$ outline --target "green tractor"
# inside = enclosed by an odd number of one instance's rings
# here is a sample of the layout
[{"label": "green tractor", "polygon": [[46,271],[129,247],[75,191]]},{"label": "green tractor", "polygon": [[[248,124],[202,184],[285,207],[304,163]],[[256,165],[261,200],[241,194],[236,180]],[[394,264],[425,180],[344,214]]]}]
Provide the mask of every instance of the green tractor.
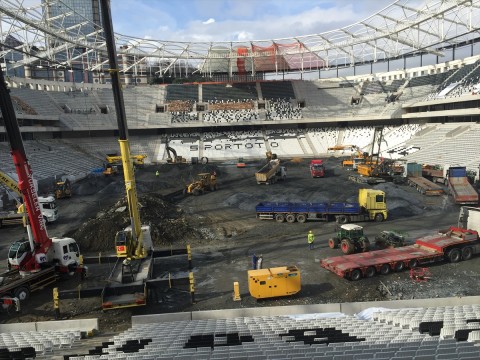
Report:
[{"label": "green tractor", "polygon": [[335,237],[329,239],[328,243],[330,248],[334,249],[340,246],[341,249],[344,254],[351,254],[361,252],[365,252],[369,251],[370,242],[363,232],[363,227],[358,225],[352,224],[343,224],[338,228],[337,233]]}]

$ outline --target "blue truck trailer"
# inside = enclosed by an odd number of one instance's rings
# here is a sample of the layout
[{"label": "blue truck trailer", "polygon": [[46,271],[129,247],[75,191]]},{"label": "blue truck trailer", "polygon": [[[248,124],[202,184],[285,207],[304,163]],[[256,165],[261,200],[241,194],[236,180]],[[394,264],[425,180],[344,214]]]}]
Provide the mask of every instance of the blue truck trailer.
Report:
[{"label": "blue truck trailer", "polygon": [[383,221],[387,219],[388,212],[386,206],[385,195],[384,191],[368,189],[359,189],[359,202],[329,202],[316,203],[286,202],[265,202],[259,203],[256,207],[256,215],[258,219],[274,220],[278,222],[285,222],[292,223],[297,221],[301,223],[311,220],[324,221],[336,221],[341,224],[360,221]]}]

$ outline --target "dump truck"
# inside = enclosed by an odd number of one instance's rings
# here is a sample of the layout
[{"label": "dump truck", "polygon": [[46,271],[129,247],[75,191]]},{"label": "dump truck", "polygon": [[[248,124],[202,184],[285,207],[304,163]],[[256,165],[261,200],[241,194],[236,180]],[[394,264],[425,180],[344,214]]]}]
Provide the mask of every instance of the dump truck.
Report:
[{"label": "dump truck", "polygon": [[364,277],[369,278],[377,274],[386,275],[394,271],[399,272],[408,268],[413,269],[423,265],[444,261],[455,263],[464,260],[469,260],[475,255],[480,253],[480,241],[478,231],[480,231],[480,209],[472,207],[461,207],[457,226],[452,226],[445,230],[441,230],[436,234],[423,237],[416,240],[414,245],[392,248],[361,253],[326,258],[321,261],[321,267],[326,269],[344,278],[355,281],[359,280]]},{"label": "dump truck", "polygon": [[268,161],[266,165],[263,166],[260,170],[255,173],[255,177],[258,184],[273,184],[279,180],[286,180],[286,169],[284,166],[280,166],[280,159],[274,159]]},{"label": "dump truck", "polygon": [[376,221],[378,222],[386,220],[388,214],[384,192],[380,190],[368,189],[359,189],[359,201],[351,203],[347,202],[300,203],[286,202],[282,203],[274,202],[267,202],[259,203],[256,207],[256,215],[258,219],[267,220],[274,220],[278,222],[282,222],[286,221],[290,223],[297,221],[301,223],[312,220],[323,221],[330,221],[334,220],[341,224],[345,224],[350,222],[367,221]]},{"label": "dump truck", "polygon": [[466,167],[449,167],[448,172],[448,187],[449,191],[453,198],[455,203],[458,204],[465,205],[469,204],[473,205],[477,205],[479,201],[478,193],[468,180],[467,174]]}]

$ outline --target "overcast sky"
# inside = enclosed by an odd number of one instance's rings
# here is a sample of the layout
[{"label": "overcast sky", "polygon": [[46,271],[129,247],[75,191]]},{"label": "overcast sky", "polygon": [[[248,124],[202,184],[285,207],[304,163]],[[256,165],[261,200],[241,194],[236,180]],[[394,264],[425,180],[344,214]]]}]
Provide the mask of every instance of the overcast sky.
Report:
[{"label": "overcast sky", "polygon": [[256,40],[278,38],[319,33],[339,28],[364,19],[394,2],[394,0],[207,0],[111,0],[114,31],[125,35],[162,40],[185,41],[217,41]]}]

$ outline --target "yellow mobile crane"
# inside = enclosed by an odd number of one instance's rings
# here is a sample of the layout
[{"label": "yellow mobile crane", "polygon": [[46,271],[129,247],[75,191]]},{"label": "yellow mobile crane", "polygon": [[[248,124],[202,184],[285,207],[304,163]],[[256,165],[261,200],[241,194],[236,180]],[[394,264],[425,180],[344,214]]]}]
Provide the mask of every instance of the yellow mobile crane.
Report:
[{"label": "yellow mobile crane", "polygon": [[[147,296],[146,281],[149,275],[152,262],[151,256],[153,249],[150,231],[150,226],[141,224],[132,157],[128,137],[128,129],[123,96],[121,89],[114,38],[109,0],[100,1],[108,55],[109,59],[110,72],[119,132],[119,144],[131,225],[116,233],[115,244],[117,262],[110,278],[110,285],[103,290],[102,308],[107,309],[145,305]],[[128,286],[122,286],[128,282]]]}]

